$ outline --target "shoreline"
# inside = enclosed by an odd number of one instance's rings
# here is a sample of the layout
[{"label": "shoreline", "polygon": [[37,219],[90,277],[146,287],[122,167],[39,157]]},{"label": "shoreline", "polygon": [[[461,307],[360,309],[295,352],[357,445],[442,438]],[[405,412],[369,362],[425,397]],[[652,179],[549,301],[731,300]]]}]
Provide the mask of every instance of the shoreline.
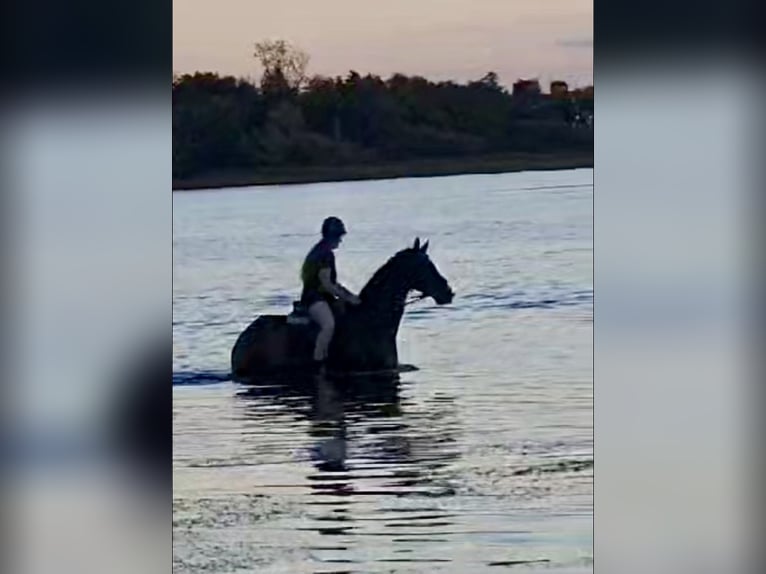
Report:
[{"label": "shoreline", "polygon": [[286,168],[265,168],[257,171],[241,170],[229,170],[182,178],[173,178],[172,191],[212,190],[221,188],[301,184],[392,179],[415,177],[433,177],[459,175],[508,173],[526,171],[550,171],[593,167],[593,152],[564,154],[509,154],[468,158],[424,159],[372,164],[362,164],[339,166],[317,166]]}]

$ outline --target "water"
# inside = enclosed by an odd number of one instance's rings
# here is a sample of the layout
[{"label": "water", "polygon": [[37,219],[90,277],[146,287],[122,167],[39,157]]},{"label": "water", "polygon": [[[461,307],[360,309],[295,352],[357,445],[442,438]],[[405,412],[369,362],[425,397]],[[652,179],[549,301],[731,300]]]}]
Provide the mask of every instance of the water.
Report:
[{"label": "water", "polygon": [[[174,193],[174,567],[177,572],[404,572],[592,571],[592,170],[579,170]],[[448,309],[424,302],[413,305],[405,315],[399,339],[400,360],[420,369],[402,374],[398,384],[366,381],[363,390],[345,398],[335,386],[293,391],[269,387],[250,392],[227,380],[229,352],[239,332],[259,313],[284,313],[299,292],[298,269],[324,215],[340,215],[350,231],[337,255],[340,279],[355,290],[391,255],[418,237],[431,240],[430,255],[458,295]]]}]

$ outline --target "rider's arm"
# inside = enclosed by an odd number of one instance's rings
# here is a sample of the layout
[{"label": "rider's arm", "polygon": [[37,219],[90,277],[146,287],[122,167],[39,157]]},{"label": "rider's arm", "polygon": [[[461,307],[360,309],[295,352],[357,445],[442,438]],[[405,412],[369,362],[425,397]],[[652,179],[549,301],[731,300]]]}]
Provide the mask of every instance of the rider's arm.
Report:
[{"label": "rider's arm", "polygon": [[324,268],[320,269],[318,276],[321,284],[324,290],[329,293],[339,298],[343,298],[343,293],[337,284],[332,281],[331,274],[331,270],[328,266]]},{"label": "rider's arm", "polygon": [[356,296],[341,285],[337,283],[333,283],[331,277],[331,272],[330,268],[322,268],[319,272],[319,278],[322,285],[325,290],[335,296],[350,303],[354,304],[358,302],[358,298]]},{"label": "rider's arm", "polygon": [[342,285],[338,284],[339,288],[345,293],[345,300],[353,305],[358,305],[362,303],[358,295],[355,294],[347,289]]},{"label": "rider's arm", "polygon": [[338,282],[336,282],[336,286],[339,290],[343,292],[344,296],[349,297],[355,297],[355,295],[344,286]]}]

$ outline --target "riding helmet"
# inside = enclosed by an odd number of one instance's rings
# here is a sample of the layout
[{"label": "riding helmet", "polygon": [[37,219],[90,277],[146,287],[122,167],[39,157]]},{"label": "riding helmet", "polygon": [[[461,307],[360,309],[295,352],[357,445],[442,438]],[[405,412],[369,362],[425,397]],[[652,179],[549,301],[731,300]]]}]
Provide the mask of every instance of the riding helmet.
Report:
[{"label": "riding helmet", "polygon": [[338,239],[347,233],[344,223],[337,217],[332,216],[325,219],[322,225],[322,230],[321,228],[322,236],[326,239]]}]

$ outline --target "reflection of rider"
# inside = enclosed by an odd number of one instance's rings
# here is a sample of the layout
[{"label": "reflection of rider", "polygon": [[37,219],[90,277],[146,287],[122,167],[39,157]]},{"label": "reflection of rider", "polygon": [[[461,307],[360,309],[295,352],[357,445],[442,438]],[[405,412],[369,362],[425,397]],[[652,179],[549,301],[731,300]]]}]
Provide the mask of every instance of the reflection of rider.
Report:
[{"label": "reflection of rider", "polygon": [[320,439],[315,451],[318,458],[318,466],[320,470],[336,471],[345,469],[347,451],[347,443],[343,404],[342,400],[337,389],[332,382],[323,377],[317,377],[317,382],[312,427],[310,433]]},{"label": "reflection of rider", "polygon": [[358,297],[349,291],[338,282],[333,251],[338,248],[346,231],[343,221],[336,217],[328,217],[322,224],[322,238],[311,250],[304,261],[301,273],[303,284],[301,302],[308,310],[310,316],[320,327],[320,332],[316,340],[313,358],[319,368],[326,359],[330,343],[334,334],[335,324],[332,305],[337,298],[357,306],[360,302]]}]

